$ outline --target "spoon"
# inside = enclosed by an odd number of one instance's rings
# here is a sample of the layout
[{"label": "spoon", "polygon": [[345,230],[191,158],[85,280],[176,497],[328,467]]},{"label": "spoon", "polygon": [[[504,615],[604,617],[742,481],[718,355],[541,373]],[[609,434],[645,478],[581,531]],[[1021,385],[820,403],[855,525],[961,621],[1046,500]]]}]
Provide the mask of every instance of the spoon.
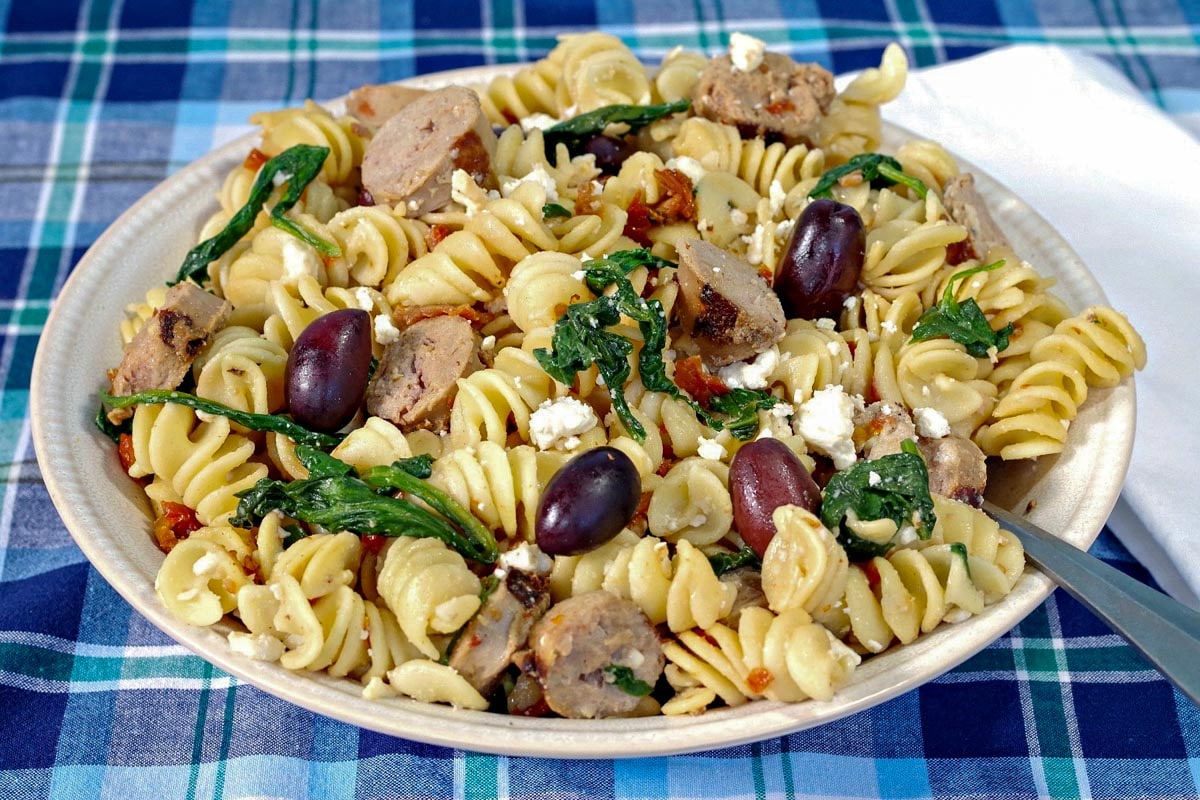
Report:
[{"label": "spoon", "polygon": [[1200,613],[1141,583],[1017,515],[986,501],[983,510],[1017,536],[1031,562],[1124,638],[1155,668],[1194,703],[1200,706]]}]

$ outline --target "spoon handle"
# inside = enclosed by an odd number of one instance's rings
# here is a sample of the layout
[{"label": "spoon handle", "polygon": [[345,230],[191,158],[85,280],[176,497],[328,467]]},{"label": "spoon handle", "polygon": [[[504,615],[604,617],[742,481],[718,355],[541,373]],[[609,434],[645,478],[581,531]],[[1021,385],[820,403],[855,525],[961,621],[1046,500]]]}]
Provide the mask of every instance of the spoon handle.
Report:
[{"label": "spoon handle", "polygon": [[1143,584],[1020,517],[985,501],[984,510],[1019,538],[1030,561],[1128,641],[1155,668],[1194,703],[1200,704],[1200,613]]}]

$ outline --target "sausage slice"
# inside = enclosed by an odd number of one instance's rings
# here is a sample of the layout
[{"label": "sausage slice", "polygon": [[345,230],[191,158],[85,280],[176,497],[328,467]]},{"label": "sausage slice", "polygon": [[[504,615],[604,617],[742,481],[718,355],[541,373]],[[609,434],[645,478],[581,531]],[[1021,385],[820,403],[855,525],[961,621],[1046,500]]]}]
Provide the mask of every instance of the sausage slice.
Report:
[{"label": "sausage slice", "polygon": [[548,582],[544,576],[509,568],[503,580],[464,629],[449,653],[448,663],[482,695],[489,695],[517,652],[524,647],[532,627],[550,605]]},{"label": "sausage slice", "polygon": [[679,260],[680,310],[684,329],[694,338],[708,367],[719,367],[753,357],[782,339],[785,333],[786,322],[780,300],[757,271],[749,263],[722,249],[701,240],[687,239],[678,245]]},{"label": "sausage slice", "polygon": [[[175,389],[183,379],[194,360],[209,342],[214,334],[225,326],[232,310],[230,303],[203,290],[193,283],[184,281],[170,288],[162,305],[127,345],[120,366],[111,374],[111,394],[121,396],[156,389]],[[132,408],[110,410],[107,417],[115,424],[119,424],[134,414]]]},{"label": "sausage slice", "polygon": [[696,113],[712,120],[737,127],[743,136],[776,136],[788,141],[805,141],[811,144],[818,123],[828,111],[835,94],[833,75],[818,64],[799,64],[784,54],[767,52],[758,67],[748,72],[736,69],[729,55],[714,57],[702,73],[693,92],[693,107]]},{"label": "sausage slice", "polygon": [[452,174],[459,168],[468,172],[476,182],[486,186],[492,183],[491,159],[498,142],[474,92],[463,87],[451,86],[429,93],[406,105],[384,123],[366,147],[362,165],[362,183],[377,203],[404,204],[410,217],[439,209],[450,202]]},{"label": "sausage slice", "polygon": [[997,247],[1009,247],[1009,241],[991,215],[982,197],[975,188],[974,177],[969,173],[964,173],[951,179],[946,183],[943,194],[943,203],[949,216],[968,230],[969,257],[981,258],[991,249]]},{"label": "sausage slice", "polygon": [[601,589],[570,597],[553,606],[534,626],[529,641],[547,705],[556,713],[569,718],[590,718],[619,716],[634,711],[642,698],[626,691],[615,682],[612,667],[627,667],[636,679],[653,686],[661,674],[666,661],[657,634],[642,611],[631,602]]},{"label": "sausage slice", "polygon": [[478,355],[480,342],[469,321],[461,317],[444,315],[418,321],[402,330],[397,339],[386,346],[366,394],[367,409],[370,414],[387,419],[406,432],[419,428],[442,430],[449,421],[451,402],[457,390],[457,380],[483,367]]},{"label": "sausage slice", "polygon": [[428,90],[392,84],[373,84],[359,87],[349,93],[346,100],[347,112],[372,130],[380,128],[388,120],[416,100],[429,94]]}]

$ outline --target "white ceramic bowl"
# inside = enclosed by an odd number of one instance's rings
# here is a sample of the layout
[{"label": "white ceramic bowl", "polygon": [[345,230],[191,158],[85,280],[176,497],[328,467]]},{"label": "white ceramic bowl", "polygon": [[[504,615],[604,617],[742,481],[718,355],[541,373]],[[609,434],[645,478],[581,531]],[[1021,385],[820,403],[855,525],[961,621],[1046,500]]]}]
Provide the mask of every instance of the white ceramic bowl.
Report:
[{"label": "white ceramic bowl", "polygon": [[[92,426],[100,388],[107,388],[106,371],[122,359],[118,328],[127,304],[141,300],[147,289],[172,277],[203,221],[215,208],[214,196],[228,171],[245,156],[254,139],[247,135],[181,170],[126,211],[86,254],[68,280],[46,323],[33,368],[31,409],[35,447],[47,488],[67,527],[90,562],[138,612],[202,658],[265,691],[312,711],[381,732],[437,745],[502,754],[569,758],[654,756],[722,747],[781,735],[843,717],[899,695],[949,670],[997,639],[1045,599],[1053,588],[1049,579],[1029,568],[1009,597],[963,623],[942,626],[917,641],[867,660],[831,702],[788,704],[758,702],[684,718],[651,718],[589,721],[512,717],[419,703],[401,698],[367,701],[357,682],[298,672],[232,655],[225,636],[229,628],[196,629],[172,618],[155,595],[154,580],[163,556],[151,541],[149,506],[140,488],[120,470],[113,445]],[[1112,390],[1093,390],[1072,426],[1068,447],[1060,456],[993,469],[988,495],[993,501],[1024,514],[1082,549],[1095,539],[1116,500],[1128,465],[1134,427],[1134,386],[1130,380]],[[1100,287],[1062,237],[1011,192],[975,169],[978,187],[1019,254],[1041,272],[1058,277],[1055,291],[1073,310],[1107,302]],[[485,80],[497,70],[465,70],[417,79],[415,86]],[[911,136],[889,125],[886,136],[892,145]]]}]

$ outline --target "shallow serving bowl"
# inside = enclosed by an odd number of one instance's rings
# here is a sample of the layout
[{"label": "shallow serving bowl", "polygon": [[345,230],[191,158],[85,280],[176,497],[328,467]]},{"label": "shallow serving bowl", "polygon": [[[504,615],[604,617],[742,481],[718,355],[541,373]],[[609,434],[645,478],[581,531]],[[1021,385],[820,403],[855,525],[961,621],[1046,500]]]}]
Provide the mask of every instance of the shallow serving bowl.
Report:
[{"label": "shallow serving bowl", "polygon": [[[310,710],[382,733],[444,746],[514,755],[572,758],[654,756],[735,745],[822,724],[884,702],[942,674],[996,640],[1042,602],[1054,587],[1048,578],[1029,568],[1008,598],[963,623],[942,626],[913,643],[868,659],[830,703],[787,704],[758,702],[684,718],[662,717],[590,721],[512,717],[419,703],[402,698],[366,701],[357,682],[298,672],[232,655],[225,637],[228,627],[194,628],[171,617],[154,592],[154,581],[163,556],[151,540],[149,505],[139,487],[121,471],[112,443],[93,426],[100,388],[107,388],[106,371],[121,362],[118,327],[126,306],[175,273],[203,221],[215,208],[214,196],[229,170],[242,159],[255,140],[250,134],[219,149],[177,173],[126,211],[86,254],[68,280],[46,323],[33,368],[31,410],[35,448],[47,488],[67,527],[90,562],[138,612],[202,658],[258,688]],[[1113,390],[1093,390],[1072,426],[1068,448],[1059,456],[1030,463],[1004,464],[992,471],[988,496],[1083,549],[1096,538],[1120,492],[1133,443],[1135,401],[1133,383],[1128,380]],[[977,185],[1019,254],[1041,272],[1059,279],[1054,291],[1074,310],[1107,302],[1099,285],[1060,235],[1012,192],[964,163],[977,176]],[[457,70],[410,81],[422,87],[488,79],[496,70]],[[887,125],[888,143],[894,145],[912,135]]]}]

